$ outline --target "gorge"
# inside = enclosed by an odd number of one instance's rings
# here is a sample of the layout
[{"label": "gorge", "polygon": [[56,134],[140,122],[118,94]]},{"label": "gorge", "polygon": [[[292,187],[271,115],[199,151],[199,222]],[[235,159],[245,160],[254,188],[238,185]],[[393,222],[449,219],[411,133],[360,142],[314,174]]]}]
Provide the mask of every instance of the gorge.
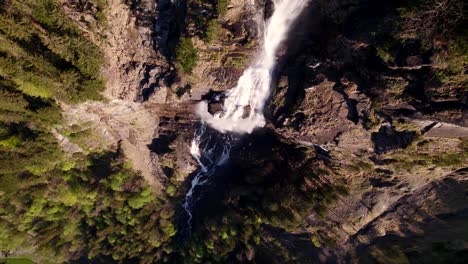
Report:
[{"label": "gorge", "polygon": [[[262,128],[265,124],[263,113],[265,104],[270,96],[278,49],[286,38],[297,17],[301,14],[307,3],[307,0],[297,0],[289,1],[275,0],[273,4],[273,13],[266,23],[262,45],[259,56],[249,68],[245,70],[238,82],[237,86],[227,92],[224,101],[223,111],[212,116],[208,111],[208,103],[202,102],[196,106],[197,113],[201,118],[202,126],[197,132],[191,144],[191,153],[201,167],[192,181],[192,185],[185,197],[184,208],[189,216],[188,225],[191,226],[191,211],[194,203],[193,192],[195,188],[208,184],[217,167],[228,161],[231,148],[240,135],[236,134],[251,133],[255,128]],[[207,132],[205,123],[222,133],[231,132],[237,133],[232,135],[213,136]],[[222,146],[222,151],[217,150]],[[249,109],[248,113],[244,112]]]},{"label": "gorge", "polygon": [[467,196],[468,180],[467,41],[466,4],[459,0],[155,0],[0,0],[0,263],[257,263],[280,264],[340,263],[464,263],[468,262]]}]

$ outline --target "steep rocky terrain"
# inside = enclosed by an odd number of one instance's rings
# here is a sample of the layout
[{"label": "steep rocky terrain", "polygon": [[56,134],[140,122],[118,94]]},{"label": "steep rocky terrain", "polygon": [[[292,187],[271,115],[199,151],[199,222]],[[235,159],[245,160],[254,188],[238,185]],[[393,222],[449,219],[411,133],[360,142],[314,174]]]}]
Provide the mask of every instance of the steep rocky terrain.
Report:
[{"label": "steep rocky terrain", "polygon": [[[414,32],[414,19],[434,6],[407,14],[409,8],[395,3],[373,3],[362,1],[335,2],[322,3],[323,15],[319,34],[312,32],[306,53],[300,53],[291,59],[280,80],[280,88],[273,99],[272,116],[277,132],[304,145],[319,144],[328,151],[338,173],[344,178],[350,194],[332,206],[324,221],[311,215],[303,225],[304,231],[312,233],[324,250],[322,261],[330,257],[335,261],[400,263],[411,262],[431,262],[425,254],[438,243],[444,244],[449,242],[429,232],[425,233],[426,221],[430,221],[435,229],[446,224],[439,216],[448,214],[465,219],[463,202],[466,185],[465,171],[450,173],[467,165],[466,140],[468,130],[466,126],[466,36],[455,28],[448,29],[457,32],[450,36],[438,35],[421,26],[420,32]],[[462,246],[455,249],[444,248],[434,254],[433,262],[460,261],[466,248]],[[452,194],[459,196],[453,200],[432,194],[428,190],[442,188],[440,182],[452,181],[454,185],[465,186]],[[417,199],[425,203],[443,203],[442,207],[426,209],[420,204],[421,217],[417,218],[412,211]],[[461,40],[460,52],[444,48]],[[461,64],[448,66],[455,56],[461,56]],[[461,7],[458,3],[446,1],[447,8]],[[452,75],[444,76],[450,67],[459,67]],[[432,242],[421,242],[420,246],[412,239],[426,239]],[[428,5],[441,5],[441,1],[426,1]],[[339,252],[351,252],[346,258]],[[403,247],[397,240],[408,243]],[[450,23],[445,20],[432,23]],[[329,250],[336,247],[344,250]],[[432,34],[429,40],[425,34]]]},{"label": "steep rocky terrain", "polygon": [[[67,158],[83,155],[89,157],[85,175],[72,180],[75,169],[64,170],[64,180],[50,176],[45,182],[89,182],[93,189],[84,199],[98,200],[92,210],[68,199],[64,203],[73,215],[86,214],[88,218],[77,221],[84,235],[78,241],[92,241],[91,246],[75,245],[72,238],[50,239],[58,248],[51,258],[52,262],[75,261],[86,263],[140,262],[191,263],[464,263],[468,260],[467,219],[468,201],[467,44],[466,4],[456,0],[377,1],[361,0],[311,1],[278,56],[279,65],[272,96],[265,114],[269,124],[250,135],[244,135],[231,155],[231,162],[218,170],[213,184],[200,199],[194,212],[193,233],[183,234],[184,212],[180,207],[198,165],[190,152],[190,143],[201,122],[194,112],[194,105],[201,100],[210,100],[210,113],[218,112],[222,103],[213,99],[234,86],[244,70],[253,59],[262,39],[263,21],[271,15],[273,4],[267,0],[213,0],[201,1],[137,0],[125,1],[65,0],[58,6],[89,42],[99,48],[103,58],[100,75],[105,82],[102,99],[77,102],[55,97],[63,122],[47,126]],[[18,227],[35,237],[48,236],[41,221],[59,222],[38,212],[53,205],[26,204],[9,197],[19,217],[27,218],[34,228]],[[22,244],[14,250],[0,243],[4,256],[32,256],[34,261],[44,263],[44,253],[34,255],[41,246],[37,241],[31,249]],[[16,218],[3,217],[5,210],[0,210],[0,227],[10,230]],[[114,194],[115,200],[96,198],[100,191]],[[10,80],[10,72],[0,71],[1,81]],[[98,185],[93,178],[111,177]],[[78,233],[78,228],[61,232],[68,235]],[[148,199],[146,184],[150,185],[152,200]],[[123,231],[112,226],[116,223],[124,225]],[[30,179],[29,173],[21,172],[21,178]],[[122,153],[126,158],[108,158]],[[106,172],[96,169],[106,163]],[[120,178],[128,174],[128,182]],[[144,182],[132,173],[143,176]],[[1,238],[11,235],[5,231]]]}]

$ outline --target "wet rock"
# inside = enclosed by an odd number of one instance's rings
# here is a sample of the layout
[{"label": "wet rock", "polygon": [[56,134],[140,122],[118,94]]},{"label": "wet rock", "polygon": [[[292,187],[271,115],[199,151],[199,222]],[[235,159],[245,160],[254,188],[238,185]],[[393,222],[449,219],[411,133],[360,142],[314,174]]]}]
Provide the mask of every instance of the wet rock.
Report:
[{"label": "wet rock", "polygon": [[248,117],[250,115],[251,111],[251,106],[249,105],[245,106],[243,108],[243,113],[242,118],[244,118],[244,119]]},{"label": "wet rock", "polygon": [[196,119],[193,110],[193,104],[173,104],[175,105],[161,104],[147,104],[146,107],[159,115],[159,122],[157,130],[151,144],[147,146],[151,151],[157,164],[161,167],[160,172],[169,177],[174,177],[176,181],[182,181],[197,168],[197,163],[191,156],[189,147],[195,131]]},{"label": "wet rock", "polygon": [[214,115],[223,111],[223,103],[221,102],[210,102],[208,105],[208,112],[213,115]]},{"label": "wet rock", "polygon": [[223,111],[224,101],[224,93],[222,92],[210,90],[208,93],[201,96],[201,100],[209,102],[208,103],[208,112],[213,115],[222,111]]},{"label": "wet rock", "polygon": [[264,7],[264,18],[266,19],[270,18],[274,11],[274,5],[272,0],[265,0]]}]

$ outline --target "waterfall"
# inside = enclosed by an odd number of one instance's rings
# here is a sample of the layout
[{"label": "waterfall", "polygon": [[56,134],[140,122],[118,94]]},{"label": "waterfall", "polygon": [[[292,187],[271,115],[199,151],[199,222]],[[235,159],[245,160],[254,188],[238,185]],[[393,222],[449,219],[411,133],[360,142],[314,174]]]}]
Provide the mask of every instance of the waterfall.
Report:
[{"label": "waterfall", "polygon": [[257,127],[263,127],[266,123],[263,113],[265,105],[269,97],[273,79],[272,75],[276,65],[276,58],[278,50],[286,38],[292,25],[308,3],[308,0],[273,0],[275,9],[271,18],[267,23],[264,35],[263,46],[259,55],[252,65],[244,71],[238,82],[237,86],[227,92],[227,96],[224,102],[223,111],[212,116],[208,111],[208,103],[204,101],[198,104],[196,108],[197,114],[201,117],[202,121],[221,132],[251,133]]},{"label": "waterfall", "polygon": [[[256,60],[241,76],[236,87],[228,91],[222,112],[213,116],[208,112],[208,102],[202,102],[197,105],[196,110],[202,120],[201,128],[196,132],[190,147],[190,152],[199,165],[199,169],[194,176],[189,190],[182,205],[187,214],[187,232],[191,232],[192,211],[194,204],[201,198],[194,193],[199,188],[209,184],[217,168],[229,160],[231,149],[239,139],[239,134],[250,133],[257,127],[265,126],[263,111],[270,94],[270,88],[273,80],[272,75],[276,65],[276,57],[280,46],[287,37],[289,31],[295,20],[301,13],[307,4],[309,0],[274,0],[275,9],[272,16],[266,25],[264,33],[263,46]],[[208,131],[206,124],[215,129]],[[235,132],[230,134],[225,132]]]}]

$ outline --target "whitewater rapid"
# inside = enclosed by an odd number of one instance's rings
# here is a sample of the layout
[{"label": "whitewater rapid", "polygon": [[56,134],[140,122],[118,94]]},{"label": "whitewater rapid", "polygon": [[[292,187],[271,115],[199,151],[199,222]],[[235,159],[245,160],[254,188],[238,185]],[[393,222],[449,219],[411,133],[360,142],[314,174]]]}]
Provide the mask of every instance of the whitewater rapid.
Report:
[{"label": "whitewater rapid", "polygon": [[228,91],[224,102],[223,111],[212,116],[208,111],[208,103],[204,101],[197,105],[196,111],[203,121],[215,129],[223,133],[229,132],[244,133],[250,133],[257,127],[263,127],[266,122],[263,114],[265,105],[270,96],[274,70],[276,65],[278,51],[282,44],[286,39],[293,24],[309,2],[308,0],[274,0],[274,11],[265,28],[264,33],[263,46],[260,53],[252,65],[244,71],[238,82],[237,86]]},{"label": "whitewater rapid", "polygon": [[214,134],[207,132],[207,127],[203,124],[196,132],[189,149],[192,156],[197,162],[199,166],[199,169],[194,176],[191,182],[191,186],[186,194],[182,206],[187,214],[188,217],[186,233],[191,234],[192,209],[196,202],[200,199],[200,195],[196,196],[195,192],[197,188],[210,184],[214,173],[215,173],[217,168],[225,164],[229,159],[230,152],[232,147],[238,139],[236,135],[222,134],[218,133]]}]

